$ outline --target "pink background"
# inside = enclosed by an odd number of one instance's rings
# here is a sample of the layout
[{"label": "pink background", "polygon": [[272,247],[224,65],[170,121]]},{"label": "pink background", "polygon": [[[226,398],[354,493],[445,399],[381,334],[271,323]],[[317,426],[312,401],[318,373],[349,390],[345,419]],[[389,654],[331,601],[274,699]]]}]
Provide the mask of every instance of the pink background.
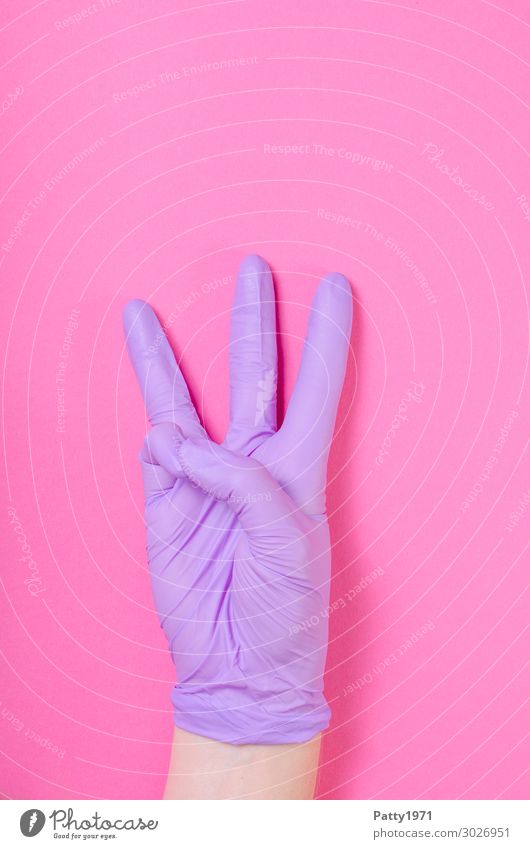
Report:
[{"label": "pink background", "polygon": [[[1,793],[10,798],[157,798],[162,794],[172,728],[169,694],[174,674],[152,605],[145,555],[138,450],[145,427],[143,406],[124,350],[120,309],[131,296],[148,299],[165,320],[201,413],[214,438],[222,438],[227,420],[228,314],[237,264],[245,253],[259,251],[273,266],[279,300],[284,369],[282,405],[293,386],[310,299],[321,274],[336,269],[350,277],[357,305],[351,359],[330,469],[329,503],[335,548],[327,690],[334,718],[323,745],[319,792],[321,798],[522,798],[528,795],[527,628],[530,495],[528,452],[529,312],[525,282],[530,260],[530,171],[527,158],[530,9],[524,0],[282,2],[243,0],[209,3],[3,0],[0,34],[3,55],[0,261],[5,479],[2,496]],[[266,145],[301,145],[297,152],[267,152]]]}]

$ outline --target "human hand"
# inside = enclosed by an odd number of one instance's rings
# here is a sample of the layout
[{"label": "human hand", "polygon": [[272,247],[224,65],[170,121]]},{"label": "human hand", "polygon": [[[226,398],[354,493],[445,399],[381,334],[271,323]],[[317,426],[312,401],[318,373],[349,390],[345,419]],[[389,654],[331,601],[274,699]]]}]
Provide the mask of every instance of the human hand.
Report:
[{"label": "human hand", "polygon": [[[240,266],[231,320],[230,359],[230,425],[222,446],[210,440],[202,427],[168,341],[150,305],[137,299],[126,304],[123,321],[129,353],[145,402],[151,427],[140,454],[144,484],[148,558],[156,607],[176,667],[177,683],[172,694],[175,725],[193,733],[230,743],[293,743],[309,740],[329,724],[330,711],[323,694],[323,676],[327,647],[327,618],[320,614],[329,601],[330,547],[325,498],[327,460],[345,371],[351,326],[352,300],[350,285],[342,275],[333,272],[322,280],[313,299],[299,374],[282,426],[276,426],[277,359],[274,291],[270,269],[262,258],[251,254]],[[316,624],[298,630],[297,625],[316,618]]]}]

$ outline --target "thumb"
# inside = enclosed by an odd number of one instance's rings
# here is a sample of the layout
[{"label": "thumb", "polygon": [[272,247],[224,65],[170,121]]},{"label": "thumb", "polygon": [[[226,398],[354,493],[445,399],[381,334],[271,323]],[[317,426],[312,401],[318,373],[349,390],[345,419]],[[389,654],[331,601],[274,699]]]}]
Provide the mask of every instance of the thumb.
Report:
[{"label": "thumb", "polygon": [[206,494],[227,504],[234,513],[246,534],[252,554],[270,559],[272,554],[279,564],[295,562],[299,565],[310,557],[306,549],[305,534],[298,520],[299,511],[294,503],[264,466],[255,459],[241,456],[205,438],[186,439],[175,425],[156,425],[151,432],[151,446],[155,449],[158,462],[176,476],[180,477],[184,474],[190,482],[197,486]]}]

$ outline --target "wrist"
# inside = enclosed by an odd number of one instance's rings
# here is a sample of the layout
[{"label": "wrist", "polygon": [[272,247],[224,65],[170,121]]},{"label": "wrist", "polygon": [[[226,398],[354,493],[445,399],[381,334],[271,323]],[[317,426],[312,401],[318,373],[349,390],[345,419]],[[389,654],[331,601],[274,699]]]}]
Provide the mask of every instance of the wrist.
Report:
[{"label": "wrist", "polygon": [[173,738],[170,768],[164,795],[165,799],[313,799],[320,747],[320,734],[303,744],[259,745],[254,744],[236,745],[220,742],[175,727]]}]

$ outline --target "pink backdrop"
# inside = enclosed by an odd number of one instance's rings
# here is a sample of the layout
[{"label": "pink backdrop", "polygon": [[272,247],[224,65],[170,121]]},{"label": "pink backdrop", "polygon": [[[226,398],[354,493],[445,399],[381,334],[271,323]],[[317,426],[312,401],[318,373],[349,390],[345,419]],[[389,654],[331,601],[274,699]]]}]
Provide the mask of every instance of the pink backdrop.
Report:
[{"label": "pink backdrop", "polygon": [[5,479],[2,498],[1,793],[12,798],[158,798],[162,793],[172,727],[169,697],[173,671],[152,605],[145,560],[138,450],[145,427],[143,407],[122,343],[121,309],[128,297],[148,298],[164,319],[210,433],[220,440],[226,427],[228,314],[237,264],[246,251],[263,253],[273,267],[279,299],[283,354],[282,405],[293,386],[310,299],[320,274],[339,269],[352,280],[357,308],[350,365],[331,462],[329,498],[335,552],[327,688],[334,719],[323,746],[319,794],[323,798],[522,798],[528,795],[525,631],[530,503],[528,412],[530,173],[527,157],[530,8],[525,0],[283,2],[236,0],[214,3],[2,0],[1,265]]}]

